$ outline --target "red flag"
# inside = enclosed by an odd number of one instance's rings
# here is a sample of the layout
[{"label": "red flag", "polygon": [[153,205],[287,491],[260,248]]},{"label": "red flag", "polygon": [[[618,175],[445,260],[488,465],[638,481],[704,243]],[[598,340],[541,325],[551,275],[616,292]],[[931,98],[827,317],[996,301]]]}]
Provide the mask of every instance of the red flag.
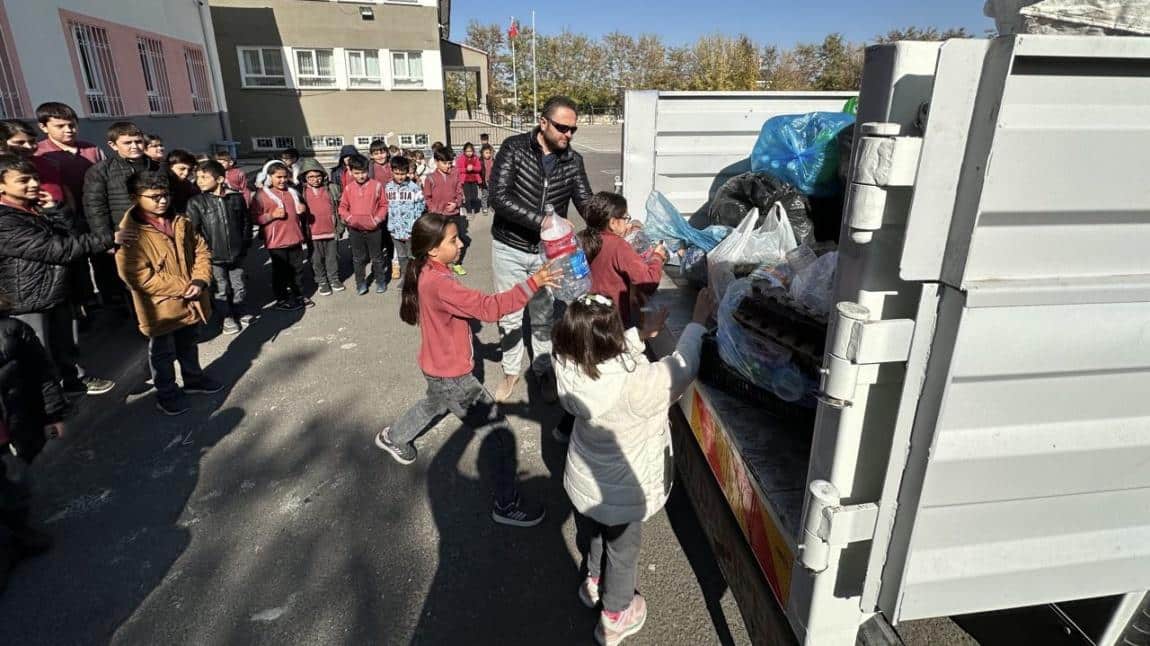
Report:
[{"label": "red flag", "polygon": [[519,33],[519,29],[516,21],[512,17],[510,26],[508,32],[508,37],[513,38],[517,37]]}]

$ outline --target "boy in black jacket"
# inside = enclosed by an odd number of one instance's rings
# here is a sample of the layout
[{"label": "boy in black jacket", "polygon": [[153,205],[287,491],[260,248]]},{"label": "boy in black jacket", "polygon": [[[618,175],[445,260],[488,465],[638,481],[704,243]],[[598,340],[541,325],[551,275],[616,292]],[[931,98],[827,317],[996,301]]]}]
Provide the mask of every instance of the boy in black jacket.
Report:
[{"label": "boy in black jacket", "polygon": [[204,238],[212,252],[212,272],[215,285],[216,307],[223,317],[223,334],[234,334],[240,331],[241,325],[250,323],[253,317],[251,310],[246,308],[246,298],[244,262],[252,241],[252,226],[248,208],[241,193],[230,188],[226,181],[226,171],[219,162],[210,160],[198,164],[195,171],[197,188],[202,192],[188,199],[187,214],[193,226]]},{"label": "boy in black jacket", "polygon": [[53,366],[31,327],[19,320],[8,316],[8,303],[0,296],[0,591],[4,587],[9,569],[19,559],[44,552],[52,545],[50,536],[29,526],[29,491],[24,477],[26,466],[40,451],[48,439],[62,436],[64,429],[62,421],[67,411],[67,405]]}]

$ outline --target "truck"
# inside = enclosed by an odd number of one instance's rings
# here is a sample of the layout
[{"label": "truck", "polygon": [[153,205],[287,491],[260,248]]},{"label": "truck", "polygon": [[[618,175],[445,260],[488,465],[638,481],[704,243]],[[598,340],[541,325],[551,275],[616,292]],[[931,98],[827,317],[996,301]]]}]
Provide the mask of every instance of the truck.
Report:
[{"label": "truck", "polygon": [[[856,643],[898,643],[892,627],[918,620],[1029,607],[1058,608],[1085,644],[1150,644],[1150,313],[1150,185],[1143,162],[1150,147],[1150,38],[1013,34],[996,38],[883,44],[867,48],[843,212],[834,293],[816,414],[806,425],[774,417],[718,389],[697,382],[679,404],[687,450],[678,450],[680,473],[756,642],[844,646]],[[692,93],[637,91],[625,95],[623,191],[631,204],[643,204],[653,189],[663,193],[687,216],[703,206],[726,177],[744,171],[758,130],[769,116],[840,108],[850,93]],[[687,290],[666,279],[655,298],[672,309],[667,333],[656,338],[655,354],[668,353],[689,315]],[[1074,601],[1102,599],[1103,620],[1073,622]],[[721,514],[704,497],[707,485],[720,492]]]}]

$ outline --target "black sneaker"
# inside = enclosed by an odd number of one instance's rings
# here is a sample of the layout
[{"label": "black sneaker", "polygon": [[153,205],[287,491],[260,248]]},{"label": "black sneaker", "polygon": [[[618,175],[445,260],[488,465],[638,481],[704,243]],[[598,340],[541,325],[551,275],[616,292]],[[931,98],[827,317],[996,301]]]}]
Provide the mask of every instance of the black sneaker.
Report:
[{"label": "black sneaker", "polygon": [[387,427],[378,433],[375,439],[375,445],[390,454],[394,460],[401,464],[406,465],[412,464],[417,459],[417,451],[412,443],[400,444],[391,442],[389,437],[390,427]]},{"label": "black sneaker", "polygon": [[239,322],[243,325],[249,325],[256,317],[256,315],[252,313],[245,313],[239,316]]},{"label": "black sneaker", "polygon": [[240,324],[235,320],[231,318],[225,318],[222,325],[222,332],[226,335],[233,335],[239,333],[241,330]]},{"label": "black sneaker", "polygon": [[100,395],[105,394],[113,390],[116,385],[114,381],[103,379],[96,377],[86,376],[74,382],[65,384],[64,388],[67,395]]},{"label": "black sneaker", "polygon": [[526,505],[517,497],[514,502],[505,507],[495,504],[491,514],[493,521],[499,524],[518,527],[533,527],[541,523],[545,516],[545,511],[542,506]]},{"label": "black sneaker", "polygon": [[368,286],[365,284],[359,284],[356,289],[357,295],[362,296],[368,294]]},{"label": "black sneaker", "polygon": [[298,311],[305,308],[302,302],[295,300],[281,300],[276,302],[274,308],[281,311]]},{"label": "black sneaker", "polygon": [[225,386],[207,377],[203,377],[194,381],[186,381],[182,391],[188,394],[214,394],[220,392]]},{"label": "black sneaker", "polygon": [[333,294],[332,288],[328,285],[322,285],[318,287],[317,293],[322,296],[329,296]]},{"label": "black sneaker", "polygon": [[331,287],[334,292],[342,292],[346,290],[346,287],[342,283],[333,283]]},{"label": "black sneaker", "polygon": [[178,416],[188,412],[190,408],[183,397],[178,397],[171,400],[166,400],[157,399],[156,404],[156,409],[166,415],[171,416]]},{"label": "black sneaker", "polygon": [[384,294],[388,291],[388,287],[387,283],[377,283],[376,288],[376,294]]},{"label": "black sneaker", "polygon": [[316,303],[311,299],[306,297],[302,297],[297,300],[304,307],[310,308],[315,307]]}]

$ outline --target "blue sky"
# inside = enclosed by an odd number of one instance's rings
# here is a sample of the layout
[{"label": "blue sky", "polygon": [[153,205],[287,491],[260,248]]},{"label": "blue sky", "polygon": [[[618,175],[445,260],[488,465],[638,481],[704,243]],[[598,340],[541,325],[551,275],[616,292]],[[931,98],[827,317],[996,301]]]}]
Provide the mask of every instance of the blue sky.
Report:
[{"label": "blue sky", "polygon": [[564,28],[594,36],[616,30],[635,35],[650,32],[661,34],[666,42],[678,44],[694,41],[700,35],[717,32],[731,34],[746,33],[759,43],[789,46],[795,43],[819,41],[828,33],[843,32],[850,40],[862,42],[894,28],[909,26],[965,27],[977,36],[994,23],[982,15],[983,0],[809,0],[801,1],[759,0],[570,0],[566,2],[519,0],[452,0],[452,38],[463,40],[467,24],[473,18],[485,23],[498,22],[506,27],[512,14],[529,26],[531,10],[536,10],[536,23],[540,34],[557,33]]}]

